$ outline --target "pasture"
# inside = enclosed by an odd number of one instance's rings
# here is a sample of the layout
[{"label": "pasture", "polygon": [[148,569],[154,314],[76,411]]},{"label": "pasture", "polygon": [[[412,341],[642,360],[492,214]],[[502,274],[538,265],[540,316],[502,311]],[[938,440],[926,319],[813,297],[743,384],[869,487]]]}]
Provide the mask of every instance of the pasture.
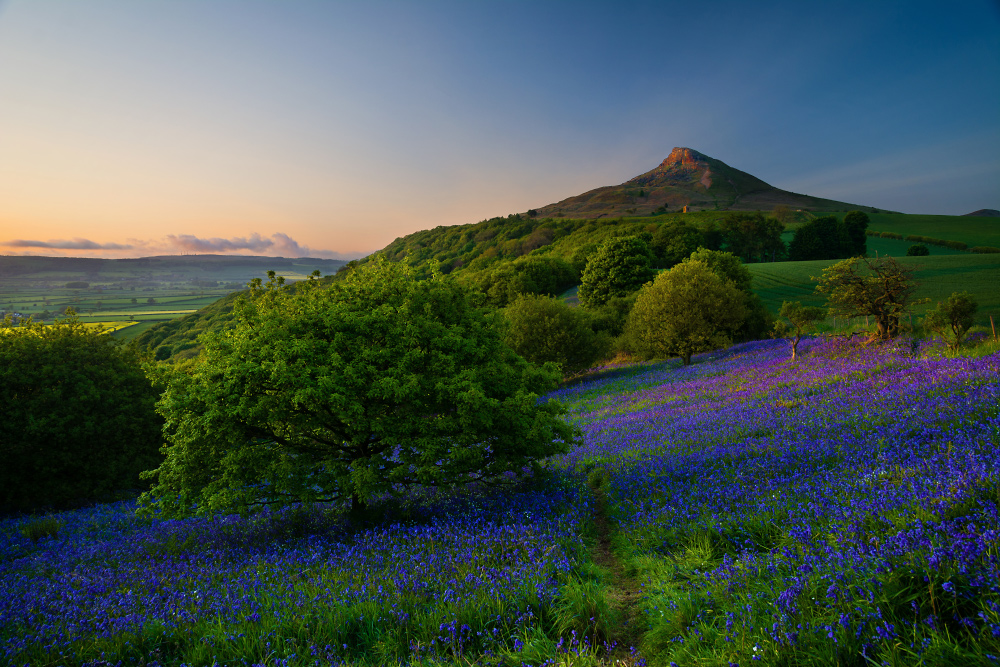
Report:
[{"label": "pasture", "polygon": [[[915,307],[915,314],[919,315],[957,291],[968,291],[974,294],[979,304],[976,323],[981,326],[989,326],[989,314],[993,315],[995,321],[1000,322],[1000,255],[948,254],[934,252],[942,249],[934,247],[928,257],[896,257],[901,264],[915,269],[914,278],[919,285],[916,294],[917,299],[928,298],[931,302]],[[800,301],[806,305],[825,306],[825,297],[814,293],[816,282],[811,278],[821,276],[823,269],[841,260],[816,260],[803,262],[784,262],[746,265],[753,277],[752,289],[759,295],[773,312],[777,312],[783,301]]]},{"label": "pasture", "polygon": [[698,356],[689,368],[674,361],[609,368],[554,392],[584,436],[578,449],[547,463],[548,474],[511,488],[411,493],[375,504],[377,515],[355,525],[333,507],[301,507],[252,515],[167,521],[135,514],[129,502],[0,523],[0,661],[21,665],[376,665],[399,664],[452,665],[630,665],[995,664],[1000,651],[1000,413],[1000,357],[995,344],[978,355],[949,358],[931,343],[870,346],[814,338],[801,344],[802,360],[791,365],[786,341],[760,341]]}]

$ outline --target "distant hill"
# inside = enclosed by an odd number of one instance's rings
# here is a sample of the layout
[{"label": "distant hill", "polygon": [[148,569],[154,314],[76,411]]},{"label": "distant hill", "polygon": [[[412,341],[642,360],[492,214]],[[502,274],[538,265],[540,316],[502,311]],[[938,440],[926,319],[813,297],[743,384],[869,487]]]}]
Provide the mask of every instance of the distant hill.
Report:
[{"label": "distant hill", "polygon": [[347,261],[315,258],[293,258],[258,256],[200,254],[196,255],[173,255],[118,259],[36,256],[0,256],[0,284],[10,285],[23,282],[56,284],[71,281],[85,281],[97,285],[126,284],[138,282],[192,281],[234,282],[242,286],[253,278],[263,276],[272,269],[287,276],[294,275],[303,277],[316,269],[325,274],[334,274]]},{"label": "distant hill", "polygon": [[1000,211],[993,209],[981,209],[970,213],[964,214],[962,215],[967,216],[992,217],[1000,217]]},{"label": "distant hill", "polygon": [[874,208],[785,191],[774,187],[756,177],[689,148],[676,147],[659,166],[620,185],[600,187],[582,194],[536,209],[539,217],[599,218],[672,212],[688,207],[688,211],[723,210],[741,211],[770,210],[781,204],[793,210],[816,211],[836,211],[859,210],[878,212]]}]

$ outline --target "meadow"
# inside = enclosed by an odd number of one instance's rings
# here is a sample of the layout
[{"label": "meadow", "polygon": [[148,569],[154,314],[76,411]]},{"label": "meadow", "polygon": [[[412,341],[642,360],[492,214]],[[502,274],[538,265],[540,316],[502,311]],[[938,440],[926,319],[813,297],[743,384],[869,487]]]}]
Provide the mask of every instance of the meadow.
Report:
[{"label": "meadow", "polygon": [[252,515],[173,520],[136,515],[132,503],[103,505],[41,517],[0,520],[0,663],[16,665],[265,665],[500,664],[739,665],[996,664],[1000,648],[1000,358],[995,342],[972,355],[950,358],[932,343],[903,341],[879,347],[816,337],[800,344],[801,361],[792,365],[786,341],[757,341],[697,357],[689,368],[674,361],[611,368],[554,392],[584,434],[581,447],[548,463],[548,474],[511,488],[411,494],[376,504],[379,516],[355,525],[335,509],[301,507]]}]

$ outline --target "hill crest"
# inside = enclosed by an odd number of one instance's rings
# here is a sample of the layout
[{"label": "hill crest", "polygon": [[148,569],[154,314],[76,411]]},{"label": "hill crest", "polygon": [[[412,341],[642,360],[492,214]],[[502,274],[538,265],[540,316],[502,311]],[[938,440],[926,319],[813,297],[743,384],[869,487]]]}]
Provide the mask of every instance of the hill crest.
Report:
[{"label": "hill crest", "polygon": [[547,217],[598,218],[607,216],[644,215],[682,210],[769,210],[780,204],[798,210],[818,211],[857,210],[877,211],[873,208],[795,193],[777,188],[754,176],[688,147],[675,147],[658,166],[619,185],[601,187],[537,209],[537,215]]}]

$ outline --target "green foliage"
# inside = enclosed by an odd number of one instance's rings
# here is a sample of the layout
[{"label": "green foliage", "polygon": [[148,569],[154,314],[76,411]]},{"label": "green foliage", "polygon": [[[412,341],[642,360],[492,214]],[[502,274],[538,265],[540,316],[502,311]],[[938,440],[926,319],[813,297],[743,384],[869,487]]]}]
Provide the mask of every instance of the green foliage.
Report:
[{"label": "green foliage", "polygon": [[920,244],[915,244],[910,246],[907,250],[906,255],[909,256],[926,256],[930,255],[929,250],[926,245]]},{"label": "green foliage", "polygon": [[776,337],[789,337],[792,349],[792,360],[797,360],[797,347],[802,337],[813,323],[825,318],[826,312],[823,308],[804,306],[799,301],[792,302],[784,301],[778,315],[788,322],[780,320],[775,322],[774,330]]},{"label": "green foliage", "polygon": [[555,386],[559,376],[555,366],[534,367],[502,343],[500,332],[457,282],[440,275],[418,282],[404,265],[381,260],[360,266],[326,288],[314,280],[285,289],[280,278],[252,286],[251,294],[238,302],[232,327],[204,336],[204,352],[187,374],[175,373],[158,407],[167,420],[167,458],[156,472],[158,483],[142,500],[172,515],[230,509],[245,511],[260,504],[351,500],[352,510],[362,511],[371,497],[415,485],[448,487],[480,480],[493,481],[567,448],[577,432],[558,417],[564,412],[558,402],[538,402],[539,395]]},{"label": "green foliage", "polygon": [[497,265],[493,268],[477,275],[473,282],[477,288],[485,294],[489,303],[496,307],[505,307],[522,295],[556,295],[575,285],[579,277],[571,264],[557,257],[538,257],[532,256],[518,259],[514,261]]},{"label": "green foliage", "polygon": [[33,518],[18,526],[18,531],[24,536],[34,541],[37,541],[44,538],[56,536],[65,524],[55,516],[49,515],[41,518]]},{"label": "green foliage", "polygon": [[615,297],[623,297],[638,289],[645,283],[652,279],[654,273],[650,267],[651,254],[647,242],[637,237],[624,237],[610,240],[601,245],[593,257],[589,260],[581,278],[579,293],[580,302],[584,307],[591,308],[602,306]]},{"label": "green foliage", "polygon": [[754,213],[739,213],[728,216],[723,223],[722,230],[727,243],[727,250],[749,262],[783,259],[786,252],[785,244],[780,237],[785,227],[777,218],[766,217],[760,212]]},{"label": "green foliage", "polygon": [[842,261],[824,269],[816,293],[826,294],[831,314],[849,317],[871,316],[875,319],[877,339],[884,340],[895,337],[901,333],[900,319],[912,308],[916,284],[912,277],[914,272],[913,268],[903,266],[890,256],[872,259],[859,257]]},{"label": "green foliage", "polygon": [[861,256],[865,255],[867,250],[866,243],[866,232],[870,223],[868,215],[864,212],[855,210],[846,214],[843,220],[842,252],[848,256]]},{"label": "green foliage", "polygon": [[139,472],[158,464],[162,422],[153,409],[158,393],[144,373],[139,357],[96,328],[88,328],[74,318],[46,326],[30,322],[22,326],[0,325],[0,420],[4,434],[0,442],[0,510],[26,511],[45,506],[64,507],[80,501],[110,498],[120,491],[139,487]]},{"label": "green foliage", "polygon": [[954,293],[944,302],[939,302],[936,308],[928,311],[925,316],[923,322],[924,328],[938,334],[948,345],[953,352],[958,350],[974,322],[978,304],[968,291]]},{"label": "green foliage", "polygon": [[796,229],[789,247],[789,259],[793,261],[802,261],[822,259],[834,259],[866,255],[866,232],[869,222],[867,214],[860,211],[850,211],[842,221],[831,215],[818,218]]},{"label": "green foliage", "polygon": [[752,276],[748,268],[741,262],[739,257],[729,252],[699,248],[696,252],[692,253],[688,261],[701,261],[708,265],[711,270],[722,279],[731,283],[744,294],[744,307],[745,315],[742,322],[733,334],[733,339],[739,342],[764,338],[774,325],[774,317],[762,300],[751,289]]},{"label": "green foliage", "polygon": [[681,220],[671,220],[656,226],[652,234],[652,241],[650,245],[654,258],[655,265],[659,268],[670,268],[679,263],[700,247],[705,246],[706,242],[704,234],[696,227]]},{"label": "green foliage", "polygon": [[721,279],[704,261],[692,259],[658,275],[655,281],[644,286],[628,319],[626,334],[630,346],[635,353],[646,359],[680,356],[685,365],[689,365],[693,354],[726,346],[746,317],[745,294],[730,281]]},{"label": "green foliage", "polygon": [[610,348],[611,338],[606,332],[595,333],[592,324],[593,316],[583,309],[572,307],[562,300],[545,296],[527,295],[519,298],[504,311],[508,324],[504,341],[517,353],[529,361],[540,365],[551,361],[559,365],[564,375],[572,375],[588,369],[606,356]]},{"label": "green foliage", "polygon": [[704,248],[700,248],[689,256],[689,261],[700,261],[707,265],[710,270],[724,280],[729,281],[735,287],[748,295],[751,291],[752,276],[750,272],[737,255],[730,252],[708,250]]}]

